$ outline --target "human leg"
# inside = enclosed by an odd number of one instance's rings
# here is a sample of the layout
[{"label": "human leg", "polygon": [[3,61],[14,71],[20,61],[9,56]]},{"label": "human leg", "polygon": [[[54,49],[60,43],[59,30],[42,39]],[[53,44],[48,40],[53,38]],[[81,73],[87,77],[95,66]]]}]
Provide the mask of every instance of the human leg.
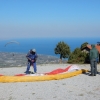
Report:
[{"label": "human leg", "polygon": [[36,73],[37,72],[37,68],[36,63],[37,62],[33,63],[34,72]]},{"label": "human leg", "polygon": [[92,60],[90,61],[91,71],[91,75],[94,75],[94,61]]},{"label": "human leg", "polygon": [[28,75],[30,68],[30,62],[28,62],[26,72]]},{"label": "human leg", "polygon": [[94,64],[94,76],[96,76],[97,72],[97,61],[95,61]]}]

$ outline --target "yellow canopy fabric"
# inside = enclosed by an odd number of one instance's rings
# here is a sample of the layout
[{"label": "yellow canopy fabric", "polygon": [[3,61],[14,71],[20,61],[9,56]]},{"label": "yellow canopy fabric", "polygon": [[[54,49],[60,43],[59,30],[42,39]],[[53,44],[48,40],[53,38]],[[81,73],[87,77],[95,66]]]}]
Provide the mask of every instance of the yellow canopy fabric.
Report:
[{"label": "yellow canopy fabric", "polygon": [[69,72],[61,74],[51,75],[37,76],[0,76],[0,81],[1,83],[5,83],[18,82],[30,82],[43,81],[57,80],[58,80],[66,78],[68,78],[84,73],[88,71],[89,70],[82,69],[80,70],[78,70],[73,72]]}]

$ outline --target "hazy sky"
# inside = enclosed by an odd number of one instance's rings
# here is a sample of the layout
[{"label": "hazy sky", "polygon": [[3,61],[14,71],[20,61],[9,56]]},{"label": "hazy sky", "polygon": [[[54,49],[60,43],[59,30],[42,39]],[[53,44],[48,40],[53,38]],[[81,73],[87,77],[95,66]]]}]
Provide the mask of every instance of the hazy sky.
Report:
[{"label": "hazy sky", "polygon": [[96,37],[100,36],[100,0],[0,0],[0,39],[18,38],[22,38],[44,37]]}]

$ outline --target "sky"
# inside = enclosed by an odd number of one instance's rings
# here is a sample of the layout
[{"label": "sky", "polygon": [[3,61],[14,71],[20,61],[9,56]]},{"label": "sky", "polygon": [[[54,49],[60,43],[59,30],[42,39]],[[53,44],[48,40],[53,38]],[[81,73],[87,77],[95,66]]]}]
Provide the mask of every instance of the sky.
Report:
[{"label": "sky", "polygon": [[32,38],[37,37],[41,38],[48,37],[90,37],[99,37],[100,31],[100,0],[0,0],[0,39],[22,38]]}]

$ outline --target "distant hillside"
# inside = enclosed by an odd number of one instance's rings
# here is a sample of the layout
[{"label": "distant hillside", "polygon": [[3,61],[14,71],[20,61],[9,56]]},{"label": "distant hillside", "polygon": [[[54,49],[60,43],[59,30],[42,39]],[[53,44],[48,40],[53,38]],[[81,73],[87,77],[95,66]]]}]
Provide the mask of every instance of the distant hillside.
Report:
[{"label": "distant hillside", "polygon": [[[14,53],[0,52],[0,67],[11,67],[20,66],[18,67],[22,66],[26,66],[27,64],[26,54],[22,53]],[[48,64],[51,63],[49,64],[59,63],[59,58],[52,56],[46,55],[38,54],[37,64]]]}]

